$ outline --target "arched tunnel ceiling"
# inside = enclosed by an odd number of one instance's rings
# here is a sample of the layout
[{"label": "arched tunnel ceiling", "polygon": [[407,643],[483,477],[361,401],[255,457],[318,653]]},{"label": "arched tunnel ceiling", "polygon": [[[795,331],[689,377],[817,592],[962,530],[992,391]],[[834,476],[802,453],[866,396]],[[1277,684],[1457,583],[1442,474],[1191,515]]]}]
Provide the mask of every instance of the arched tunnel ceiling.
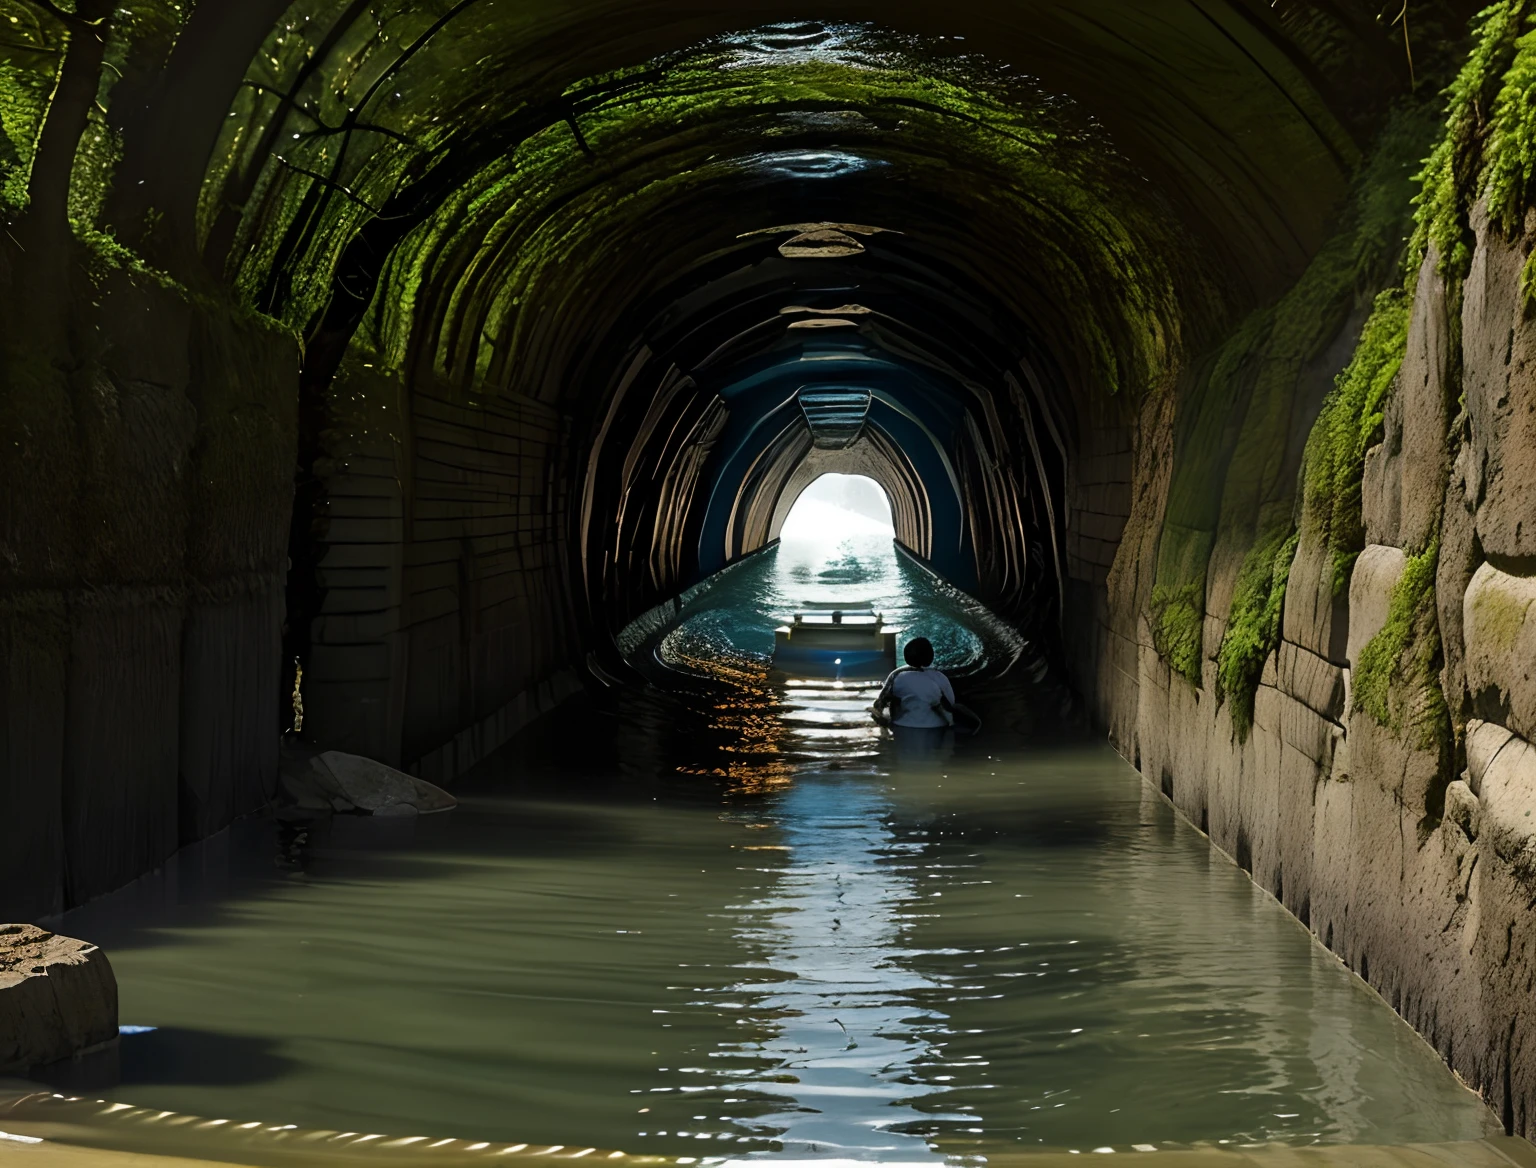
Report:
[{"label": "arched tunnel ceiling", "polygon": [[[203,59],[238,61],[264,10],[275,26],[240,77],[211,78],[211,63],[187,83],[234,94],[199,190],[166,190],[189,176],[173,165],[122,175],[107,212],[120,236],[176,257],[186,250],[164,237],[192,229],[173,210],[197,198],[195,250],[261,306],[310,331],[334,299],[372,294],[360,249],[375,256],[417,227],[414,262],[396,261],[406,308],[451,313],[463,302],[504,326],[520,285],[534,295],[540,265],[605,254],[622,237],[627,258],[675,268],[763,222],[744,205],[723,214],[725,192],[777,180],[876,171],[890,226],[936,236],[993,224],[984,249],[1024,236],[1035,249],[1110,253],[1108,269],[1082,274],[1122,280],[1120,313],[1171,321],[1168,283],[1187,301],[1206,292],[1249,300],[1284,285],[1318,244],[1384,101],[1401,84],[1407,61],[1369,4],[1242,0],[991,3],[694,3],[331,0],[265,1],[228,20],[195,9],[187,31],[206,18],[218,28],[181,41]],[[485,362],[456,320],[441,358],[451,366]],[[1036,256],[1041,300],[1109,289],[1060,287],[1061,272]],[[421,304],[413,294],[425,283],[449,303]],[[1434,43],[1434,19],[1420,14],[1420,38]],[[1459,30],[1461,14],[1445,4],[1445,26]]]},{"label": "arched tunnel ceiling", "polygon": [[[114,24],[104,50],[122,79],[101,95],[120,136],[121,160],[84,155],[111,189],[77,211],[189,284],[221,282],[304,337],[309,463],[318,451],[328,385],[346,357],[473,402],[504,394],[554,406],[586,452],[585,519],[616,509],[621,530],[599,548],[582,532],[590,588],[601,594],[636,573],[658,588],[745,544],[708,535],[709,451],[730,424],[721,393],[749,365],[797,360],[808,336],[887,357],[946,383],[959,410],[941,443],[968,449],[953,492],[1008,525],[1023,509],[1043,544],[1056,538],[1049,478],[1062,472],[1075,418],[1164,385],[1243,311],[1287,286],[1326,237],[1357,161],[1413,68],[1389,20],[1353,0],[1100,0],[926,3],[472,0],[251,0],[232,13],[207,1],[185,12]],[[731,490],[763,535],[800,458],[785,431]],[[1468,12],[1450,2],[1416,15],[1420,62],[1455,42]],[[1021,580],[1022,564],[979,565],[1022,553],[975,548],[980,575]],[[1032,487],[1003,470],[1016,455],[1037,467]],[[877,431],[893,449],[911,445],[890,424]]]},{"label": "arched tunnel ceiling", "polygon": [[[660,138],[663,154],[704,136],[714,157],[750,159],[786,130],[773,115],[798,112],[807,131],[819,116],[824,134],[859,138],[861,127],[845,119],[857,111],[920,141],[924,108],[949,114],[951,131],[1019,101],[1021,91],[1067,98],[1228,254],[1254,273],[1289,272],[1314,247],[1385,91],[1403,66],[1366,6],[1227,2],[959,4],[742,3],[680,6],[621,2],[545,5],[476,0],[426,5],[328,1],[290,6],[260,53],[225,129],[200,215],[204,233],[243,215],[243,238],[275,249],[285,201],[324,174],[333,194],[357,200],[339,233],[446,160],[463,173],[476,147],[501,161],[507,148],[544,126],[563,123],[585,138],[597,169],[639,168],[642,160],[598,138],[620,124],[635,148]],[[259,247],[241,271],[254,284],[273,256]],[[879,35],[833,21],[875,22]],[[524,182],[538,160],[523,158]],[[773,21],[781,28],[743,33]]]}]

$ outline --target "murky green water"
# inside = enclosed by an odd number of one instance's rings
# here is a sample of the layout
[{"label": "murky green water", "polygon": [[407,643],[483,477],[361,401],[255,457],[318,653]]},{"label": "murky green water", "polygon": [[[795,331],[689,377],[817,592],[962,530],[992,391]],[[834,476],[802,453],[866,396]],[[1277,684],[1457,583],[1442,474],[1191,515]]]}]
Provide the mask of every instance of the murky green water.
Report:
[{"label": "murky green water", "polygon": [[1084,1150],[1214,1142],[1397,1142],[1475,1138],[1493,1130],[1491,1117],[1408,1028],[1103,746],[1046,741],[1024,695],[993,703],[982,736],[957,742],[891,741],[863,717],[869,690],[808,683],[774,689],[738,661],[738,686],[713,692],[711,709],[649,694],[563,711],[459,786],[460,809],[416,821],[339,818],[303,831],[253,822],[184,855],[168,872],[69,916],[64,927],[107,948],[121,981],[123,1022],[160,1028],[123,1039],[124,1081],[111,1097],[156,1108],[306,1127],[572,1145],[717,1158],[772,1154],[917,1160],[1048,1147]]}]

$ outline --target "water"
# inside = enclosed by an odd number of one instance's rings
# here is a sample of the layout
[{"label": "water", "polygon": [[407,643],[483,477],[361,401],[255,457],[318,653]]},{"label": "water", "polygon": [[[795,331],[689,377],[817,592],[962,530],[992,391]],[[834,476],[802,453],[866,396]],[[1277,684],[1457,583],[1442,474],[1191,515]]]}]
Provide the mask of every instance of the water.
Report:
[{"label": "water", "polygon": [[957,591],[909,558],[898,555],[889,535],[876,529],[847,536],[786,538],[782,544],[725,572],[718,583],[687,604],[677,623],[656,648],[657,655],[670,667],[703,676],[720,677],[739,666],[766,665],[774,649],[774,630],[809,605],[866,602],[884,617],[886,627],[896,629],[898,654],[910,638],[924,636],[935,645],[935,666],[959,676],[1012,662],[1025,651],[1025,644],[1010,628],[973,599]]},{"label": "water", "polygon": [[[799,587],[834,587],[816,572],[797,582],[794,558],[768,556],[709,593],[685,622],[713,612],[689,657],[691,694],[622,693],[609,706],[569,706],[457,786],[458,810],[413,821],[341,817],[311,824],[253,821],[185,854],[164,873],[69,915],[63,929],[103,944],[120,978],[123,1022],[159,1028],[123,1038],[123,1080],[110,1097],[150,1108],[308,1128],[616,1149],[697,1159],[822,1156],[920,1163],[1028,1150],[1464,1140],[1495,1132],[1493,1118],[1410,1029],[1105,747],[1044,735],[1031,690],[970,683],[988,726],[977,739],[891,740],[866,719],[870,687],[821,682],[771,686],[755,635]],[[927,631],[978,670],[1017,649],[977,607],[887,560],[853,583]],[[135,1131],[132,1147],[174,1151],[206,1136],[164,1125]],[[123,1147],[124,1132],[71,1135]]]}]

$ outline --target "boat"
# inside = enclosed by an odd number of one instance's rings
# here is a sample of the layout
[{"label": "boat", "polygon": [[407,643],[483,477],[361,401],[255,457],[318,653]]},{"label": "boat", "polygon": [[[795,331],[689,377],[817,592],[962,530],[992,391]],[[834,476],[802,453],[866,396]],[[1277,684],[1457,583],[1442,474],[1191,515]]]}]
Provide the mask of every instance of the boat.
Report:
[{"label": "boat", "polygon": [[896,638],[899,630],[885,627],[883,616],[867,603],[830,603],[811,605],[795,613],[790,624],[776,628],[772,668],[797,677],[860,680],[883,678],[896,668]]}]

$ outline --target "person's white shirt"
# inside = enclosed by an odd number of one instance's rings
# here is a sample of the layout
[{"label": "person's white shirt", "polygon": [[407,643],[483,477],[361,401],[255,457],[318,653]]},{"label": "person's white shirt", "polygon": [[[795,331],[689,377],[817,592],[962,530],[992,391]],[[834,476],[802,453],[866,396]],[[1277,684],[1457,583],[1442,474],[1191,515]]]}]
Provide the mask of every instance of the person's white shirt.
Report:
[{"label": "person's white shirt", "polygon": [[951,708],[955,703],[954,691],[947,677],[936,669],[903,668],[895,671],[887,679],[876,704],[877,710],[889,699],[894,701],[895,709],[892,720],[895,726],[911,728],[947,728],[953,724],[952,716],[944,704],[946,700]]}]

